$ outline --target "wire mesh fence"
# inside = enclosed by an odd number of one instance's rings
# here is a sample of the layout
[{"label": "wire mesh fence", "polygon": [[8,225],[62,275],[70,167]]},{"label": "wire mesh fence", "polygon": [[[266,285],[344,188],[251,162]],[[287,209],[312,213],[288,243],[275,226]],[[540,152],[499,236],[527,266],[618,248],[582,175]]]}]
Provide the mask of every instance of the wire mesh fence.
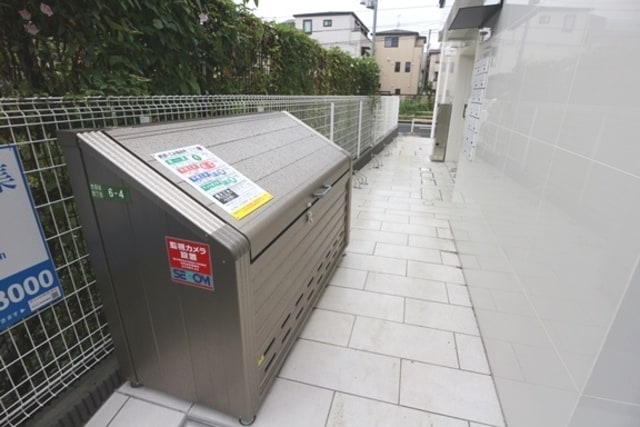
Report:
[{"label": "wire mesh fence", "polygon": [[[0,327],[0,425],[15,426],[22,425],[34,414],[112,352],[113,346],[89,261],[87,248],[76,211],[62,151],[56,140],[56,131],[60,129],[105,128],[151,122],[162,122],[268,111],[286,110],[351,153],[355,159],[394,130],[397,125],[399,100],[395,97],[371,98],[367,97],[205,96],[155,96],[145,97],[0,99],[0,145],[15,145],[18,149],[37,212],[64,291],[64,298],[15,324],[8,328]],[[3,221],[18,221],[14,218],[2,218]]]}]

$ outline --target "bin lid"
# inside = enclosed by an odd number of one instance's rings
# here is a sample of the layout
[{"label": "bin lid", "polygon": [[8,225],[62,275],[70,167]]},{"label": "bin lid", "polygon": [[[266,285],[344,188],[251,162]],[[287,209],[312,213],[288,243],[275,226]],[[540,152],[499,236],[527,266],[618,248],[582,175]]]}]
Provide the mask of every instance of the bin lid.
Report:
[{"label": "bin lid", "polygon": [[335,182],[345,173],[350,172],[350,154],[287,112],[277,112],[119,128],[104,131],[108,136],[177,186],[224,221],[246,236],[249,241],[253,260],[317,199],[313,196]]}]

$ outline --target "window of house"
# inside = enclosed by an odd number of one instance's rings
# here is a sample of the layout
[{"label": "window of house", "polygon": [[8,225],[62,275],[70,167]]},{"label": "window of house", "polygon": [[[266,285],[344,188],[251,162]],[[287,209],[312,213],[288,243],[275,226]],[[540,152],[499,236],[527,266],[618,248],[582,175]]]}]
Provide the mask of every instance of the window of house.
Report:
[{"label": "window of house", "polygon": [[332,19],[326,19],[324,20],[323,21],[323,27],[332,27]]},{"label": "window of house", "polygon": [[401,62],[395,62],[395,72],[400,72]]},{"label": "window of house", "polygon": [[384,40],[384,46],[385,48],[389,48],[398,47],[399,40],[399,36],[386,36]]},{"label": "window of house", "polygon": [[310,34],[312,33],[312,20],[310,19],[307,19],[303,20],[303,29],[305,33]]},{"label": "window of house", "polygon": [[400,95],[401,93],[401,89],[395,89],[395,93],[396,95]]},{"label": "window of house", "polygon": [[436,82],[438,81],[438,75],[439,73],[440,72],[436,71],[435,70],[434,75],[433,81]]},{"label": "window of house", "polygon": [[410,72],[411,70],[411,62],[405,62],[405,72]]}]

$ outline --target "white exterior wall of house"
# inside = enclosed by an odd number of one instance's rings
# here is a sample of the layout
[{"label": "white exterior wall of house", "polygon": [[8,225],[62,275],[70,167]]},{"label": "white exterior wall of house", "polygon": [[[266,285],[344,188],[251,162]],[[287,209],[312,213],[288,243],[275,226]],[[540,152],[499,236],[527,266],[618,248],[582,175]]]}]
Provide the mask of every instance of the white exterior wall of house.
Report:
[{"label": "white exterior wall of house", "polygon": [[[458,161],[454,196],[475,210],[451,224],[507,424],[520,427],[569,427],[637,426],[640,419],[640,225],[640,146],[638,142],[640,45],[640,2],[625,0],[544,0],[536,2],[505,0],[489,39],[476,45],[474,62],[484,59],[488,67],[486,85],[478,112],[475,156],[471,162],[462,153]],[[457,44],[446,34],[442,50]],[[454,105],[468,101],[452,96]],[[456,0],[455,8],[471,0]]]},{"label": "white exterior wall of house", "polygon": [[[295,15],[295,27],[304,30],[304,20],[311,20],[312,26],[312,30],[309,36],[315,39],[323,47],[328,49],[333,47],[337,47],[355,57],[363,56],[363,50],[369,55],[371,51],[372,43],[366,35],[368,30],[356,16],[350,12],[343,12],[345,13],[307,14]],[[326,28],[323,24],[327,20],[331,20],[331,26]]]}]

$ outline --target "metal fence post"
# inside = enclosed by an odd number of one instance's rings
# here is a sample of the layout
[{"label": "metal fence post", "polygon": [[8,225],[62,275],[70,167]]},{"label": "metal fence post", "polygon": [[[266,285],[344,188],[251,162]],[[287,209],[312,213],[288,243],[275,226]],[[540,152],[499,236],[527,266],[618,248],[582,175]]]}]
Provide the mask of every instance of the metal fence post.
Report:
[{"label": "metal fence post", "polygon": [[335,102],[331,102],[330,105],[330,136],[329,138],[332,142],[334,139],[334,128],[335,118],[334,120],[335,114]]},{"label": "metal fence post", "polygon": [[363,104],[363,102],[362,101],[363,100],[359,101],[359,110],[358,127],[357,148],[356,153],[356,157],[359,158],[361,153],[361,149],[362,127]]}]

